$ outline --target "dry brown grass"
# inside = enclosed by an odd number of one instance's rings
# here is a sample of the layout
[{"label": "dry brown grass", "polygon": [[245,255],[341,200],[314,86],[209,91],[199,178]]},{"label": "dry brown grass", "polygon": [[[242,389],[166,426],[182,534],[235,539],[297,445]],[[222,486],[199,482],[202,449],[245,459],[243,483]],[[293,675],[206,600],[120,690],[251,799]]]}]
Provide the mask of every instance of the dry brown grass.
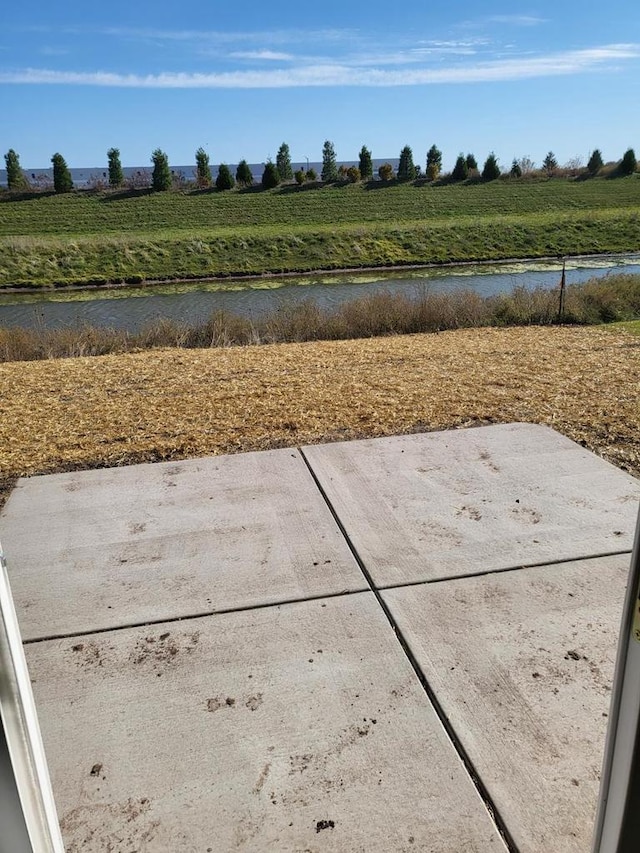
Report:
[{"label": "dry brown grass", "polygon": [[639,476],[640,472],[640,339],[621,331],[576,327],[491,328],[359,340],[193,350],[168,350],[0,365],[0,475],[6,491],[15,476],[82,468],[208,455],[497,422],[526,421],[547,424]]}]

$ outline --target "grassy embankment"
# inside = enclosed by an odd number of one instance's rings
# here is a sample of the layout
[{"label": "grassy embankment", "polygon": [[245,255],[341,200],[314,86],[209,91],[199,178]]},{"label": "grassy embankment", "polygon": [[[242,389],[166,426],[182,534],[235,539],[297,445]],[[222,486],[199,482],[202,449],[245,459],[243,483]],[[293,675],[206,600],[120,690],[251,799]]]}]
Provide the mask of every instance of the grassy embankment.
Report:
[{"label": "grassy embankment", "polygon": [[65,195],[0,196],[0,286],[36,286],[224,276],[345,268],[590,253],[640,250],[640,175],[620,179],[513,181],[457,185],[353,185],[298,188],[290,185],[271,191],[136,193],[77,193]]}]

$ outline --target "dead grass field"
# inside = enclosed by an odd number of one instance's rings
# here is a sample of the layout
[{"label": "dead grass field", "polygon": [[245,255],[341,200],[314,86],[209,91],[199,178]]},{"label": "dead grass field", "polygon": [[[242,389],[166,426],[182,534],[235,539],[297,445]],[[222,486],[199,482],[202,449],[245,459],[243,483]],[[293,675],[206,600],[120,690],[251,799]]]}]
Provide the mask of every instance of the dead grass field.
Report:
[{"label": "dead grass field", "polygon": [[190,457],[500,422],[525,421],[547,424],[631,472],[640,476],[640,339],[626,332],[592,327],[492,328],[360,340],[192,350],[168,349],[108,356],[0,364],[0,475],[3,501],[16,477],[65,470]]}]

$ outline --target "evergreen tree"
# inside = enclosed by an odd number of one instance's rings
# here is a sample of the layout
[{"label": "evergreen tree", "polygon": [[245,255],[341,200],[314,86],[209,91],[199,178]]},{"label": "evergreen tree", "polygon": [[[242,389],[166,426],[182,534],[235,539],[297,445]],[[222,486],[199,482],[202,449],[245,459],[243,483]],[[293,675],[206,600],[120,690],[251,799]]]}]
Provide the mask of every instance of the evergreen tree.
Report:
[{"label": "evergreen tree", "polygon": [[416,176],[416,171],[413,159],[412,149],[407,145],[401,150],[400,155],[397,175],[399,180],[404,181],[414,180]]},{"label": "evergreen tree", "polygon": [[[442,169],[442,152],[433,144],[427,153],[426,165],[427,169],[427,174],[437,177],[440,173]],[[434,180],[433,176],[430,180]]]},{"label": "evergreen tree", "polygon": [[61,154],[57,153],[52,156],[54,189],[56,193],[66,193],[73,191],[73,183],[72,178],[64,157]]},{"label": "evergreen tree", "polygon": [[290,181],[293,177],[289,146],[283,142],[278,151],[276,157],[276,167],[281,180],[282,181]]},{"label": "evergreen tree", "polygon": [[242,159],[238,165],[236,171],[236,182],[241,186],[247,187],[253,185],[253,174],[246,160]]},{"label": "evergreen tree", "polygon": [[233,188],[235,181],[227,165],[225,164],[220,164],[216,180],[216,189],[220,191],[229,190]]},{"label": "evergreen tree", "polygon": [[209,156],[201,146],[195,153],[196,165],[196,183],[199,188],[205,188],[210,186],[212,182],[212,176]]},{"label": "evergreen tree", "polygon": [[280,176],[276,166],[270,159],[265,165],[261,181],[263,189],[271,189],[277,187],[280,182]]},{"label": "evergreen tree", "polygon": [[152,189],[155,191],[166,191],[171,188],[172,178],[167,155],[161,149],[156,149],[152,154],[151,159],[154,167],[152,174]]},{"label": "evergreen tree", "polygon": [[558,164],[555,155],[550,150],[543,161],[542,166],[548,177],[552,177],[556,173],[558,169]]},{"label": "evergreen tree", "polygon": [[452,179],[455,181],[462,181],[468,179],[469,166],[468,168],[467,162],[463,154],[459,154],[452,172]]},{"label": "evergreen tree", "polygon": [[619,165],[619,173],[622,175],[632,175],[636,170],[637,166],[637,162],[634,150],[630,147],[625,153]]},{"label": "evergreen tree", "polygon": [[107,151],[108,163],[108,172],[109,186],[113,188],[119,187],[124,181],[124,177],[120,157],[120,151],[116,148],[111,148]]},{"label": "evergreen tree", "polygon": [[491,181],[496,179],[500,176],[501,172],[497,162],[497,159],[494,153],[490,153],[485,162],[482,173],[483,180],[487,181]]},{"label": "evergreen tree", "polygon": [[18,190],[27,188],[27,182],[20,166],[19,155],[11,148],[4,156],[6,166],[8,190]]},{"label": "evergreen tree", "polygon": [[587,166],[588,173],[592,176],[596,176],[600,170],[604,165],[601,153],[599,149],[595,149],[590,156]]},{"label": "evergreen tree", "polygon": [[517,179],[522,177],[522,169],[520,164],[517,159],[514,158],[512,164],[510,172],[510,176]]},{"label": "evergreen tree", "polygon": [[470,153],[468,153],[465,160],[468,170],[477,170],[478,166],[477,161],[474,155]]},{"label": "evergreen tree", "polygon": [[336,156],[334,146],[332,142],[326,139],[323,146],[322,167],[321,177],[323,182],[327,182],[336,181],[338,176],[336,161]]},{"label": "evergreen tree", "polygon": [[363,145],[359,153],[359,165],[358,167],[363,181],[370,181],[373,176],[372,156],[370,151],[367,147]]}]

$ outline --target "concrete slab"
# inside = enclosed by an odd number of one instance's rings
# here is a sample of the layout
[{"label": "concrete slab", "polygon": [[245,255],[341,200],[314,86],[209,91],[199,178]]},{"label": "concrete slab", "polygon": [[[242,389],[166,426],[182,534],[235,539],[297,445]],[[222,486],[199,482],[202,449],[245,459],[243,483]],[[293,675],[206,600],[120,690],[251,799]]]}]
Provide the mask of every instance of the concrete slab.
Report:
[{"label": "concrete slab", "polygon": [[277,451],[53,475],[20,480],[0,516],[0,533],[24,640],[50,637],[286,600],[363,589],[368,587],[298,451]]},{"label": "concrete slab", "polygon": [[304,453],[375,583],[382,587],[529,564],[594,556],[631,548],[640,494],[640,482],[545,426],[512,424],[480,428],[343,443],[303,448]]},{"label": "concrete slab", "polygon": [[372,593],[361,594],[212,616],[173,623],[28,644],[27,653],[67,853],[113,850],[220,851],[367,851],[431,851],[445,853],[506,850],[489,816]]},{"label": "concrete slab", "polygon": [[630,557],[617,556],[384,591],[383,596],[452,725],[522,853],[583,853],[590,850],[619,628]]}]

